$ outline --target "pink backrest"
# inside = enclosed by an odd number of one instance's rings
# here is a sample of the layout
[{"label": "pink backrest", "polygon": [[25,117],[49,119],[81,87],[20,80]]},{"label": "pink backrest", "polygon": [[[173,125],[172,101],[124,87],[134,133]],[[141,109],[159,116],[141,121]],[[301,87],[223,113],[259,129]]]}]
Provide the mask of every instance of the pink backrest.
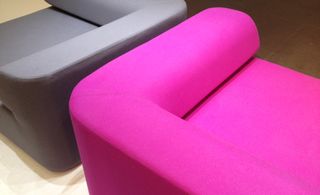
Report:
[{"label": "pink backrest", "polygon": [[[212,8],[204,11],[161,35],[118,58],[109,63],[94,74],[94,78],[87,77],[82,85],[88,91],[101,93],[101,89],[107,93],[136,95],[149,99],[170,112],[180,117],[184,115],[195,106],[206,96],[254,55],[259,46],[259,37],[255,24],[249,16],[241,12],[224,8]],[[174,52],[176,55],[169,55]]]}]

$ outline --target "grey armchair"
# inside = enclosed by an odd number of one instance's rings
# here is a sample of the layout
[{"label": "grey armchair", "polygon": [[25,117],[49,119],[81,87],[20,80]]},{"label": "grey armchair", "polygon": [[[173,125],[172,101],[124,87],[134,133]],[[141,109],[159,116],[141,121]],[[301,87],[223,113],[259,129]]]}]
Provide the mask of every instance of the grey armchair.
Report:
[{"label": "grey armchair", "polygon": [[125,52],[159,34],[183,20],[186,16],[186,6],[184,0],[63,0],[47,0],[53,7],[4,23],[0,25],[0,132],[10,139],[41,164],[52,171],[63,171],[73,167],[79,163],[79,157],[68,112],[68,101],[72,88],[85,76],[109,61]]}]

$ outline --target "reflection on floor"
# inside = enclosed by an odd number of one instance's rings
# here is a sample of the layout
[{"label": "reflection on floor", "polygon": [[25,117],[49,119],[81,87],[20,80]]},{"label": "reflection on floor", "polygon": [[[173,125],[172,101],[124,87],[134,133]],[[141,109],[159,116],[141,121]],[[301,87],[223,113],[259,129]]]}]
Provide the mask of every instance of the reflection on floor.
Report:
[{"label": "reflection on floor", "polygon": [[81,165],[69,171],[61,173],[57,173],[51,172],[44,168],[32,159],[18,147],[1,134],[0,135],[0,194],[3,195],[19,194],[28,195],[40,195],[63,194],[68,195],[72,194],[79,195],[87,195],[88,192],[82,167]]}]

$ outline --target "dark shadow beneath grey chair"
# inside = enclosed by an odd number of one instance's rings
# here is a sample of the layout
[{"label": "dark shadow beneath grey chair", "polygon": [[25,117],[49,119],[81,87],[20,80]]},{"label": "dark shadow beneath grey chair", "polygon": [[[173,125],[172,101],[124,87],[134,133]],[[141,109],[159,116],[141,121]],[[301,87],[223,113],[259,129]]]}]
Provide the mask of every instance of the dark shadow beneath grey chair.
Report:
[{"label": "dark shadow beneath grey chair", "polygon": [[41,164],[52,171],[64,171],[79,164],[79,156],[76,145],[68,112],[68,101],[72,89],[81,79],[107,62],[179,23],[186,17],[186,6],[184,1],[180,0],[124,0],[120,2],[116,0],[67,0],[63,1],[53,0],[47,0],[53,7],[4,23],[0,25],[0,132],[10,139]]}]

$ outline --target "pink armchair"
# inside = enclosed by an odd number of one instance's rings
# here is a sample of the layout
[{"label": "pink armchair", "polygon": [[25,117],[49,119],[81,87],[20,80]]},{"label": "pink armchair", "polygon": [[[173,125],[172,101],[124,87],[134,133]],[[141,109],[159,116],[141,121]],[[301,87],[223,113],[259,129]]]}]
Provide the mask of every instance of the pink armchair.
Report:
[{"label": "pink armchair", "polygon": [[74,90],[70,102],[71,115],[89,189],[91,194],[299,194],[320,194],[320,80],[253,57],[259,46],[259,39],[256,27],[250,17],[238,11],[222,8],[213,8],[204,11],[148,42],[114,60],[82,80]]}]

